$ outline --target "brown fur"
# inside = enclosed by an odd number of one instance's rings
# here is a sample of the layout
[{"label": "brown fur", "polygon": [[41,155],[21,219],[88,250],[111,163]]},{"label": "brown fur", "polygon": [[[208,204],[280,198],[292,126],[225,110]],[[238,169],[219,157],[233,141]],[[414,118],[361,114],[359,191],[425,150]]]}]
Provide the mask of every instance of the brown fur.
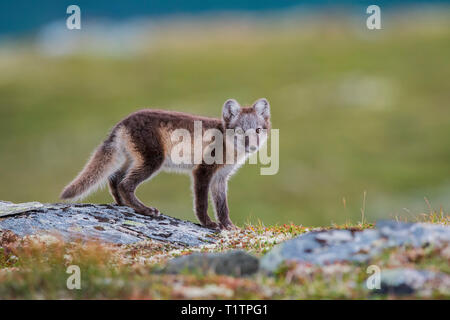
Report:
[{"label": "brown fur", "polygon": [[[256,117],[256,107],[239,108],[239,112],[235,114],[229,113],[238,111],[234,100],[228,100],[224,106],[224,115],[222,119],[202,117],[179,112],[146,109],[135,112],[121,121],[114,127],[106,140],[100,145],[77,178],[64,189],[61,195],[61,199],[70,199],[79,198],[89,193],[103,181],[107,180],[111,194],[117,204],[130,206],[138,213],[153,216],[159,214],[158,209],[145,206],[135,195],[135,191],[139,184],[150,178],[166,165],[165,161],[169,156],[173,146],[171,139],[171,133],[176,129],[187,129],[190,133],[194,132],[194,121],[202,121],[203,131],[214,128],[224,133],[225,129],[232,128],[238,125],[238,117],[248,114],[255,114],[251,121],[243,122],[243,125],[252,126],[258,125],[265,129],[270,129],[269,116]],[[193,187],[195,212],[202,226],[213,228],[224,228],[229,229],[234,227],[229,217],[229,212],[227,200],[227,180],[234,170],[235,165],[202,163],[192,166]],[[212,221],[208,215],[208,194],[210,190],[218,223]],[[227,149],[224,141],[224,154]]]}]

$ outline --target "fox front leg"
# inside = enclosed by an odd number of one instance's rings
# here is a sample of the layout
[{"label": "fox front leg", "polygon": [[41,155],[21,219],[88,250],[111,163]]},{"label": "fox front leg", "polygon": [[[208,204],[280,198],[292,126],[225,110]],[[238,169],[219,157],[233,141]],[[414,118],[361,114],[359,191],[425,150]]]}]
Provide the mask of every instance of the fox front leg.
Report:
[{"label": "fox front leg", "polygon": [[202,226],[212,229],[218,229],[219,225],[215,222],[211,220],[207,213],[208,209],[208,192],[212,174],[212,172],[206,167],[201,166],[195,170],[194,169],[193,176],[194,202],[194,209],[198,219]]},{"label": "fox front leg", "polygon": [[227,181],[226,177],[218,176],[213,179],[211,186],[211,191],[212,199],[214,203],[214,206],[216,213],[217,220],[219,221],[219,227],[222,229],[232,230],[237,228],[232,222],[229,217],[229,212],[227,198]]}]

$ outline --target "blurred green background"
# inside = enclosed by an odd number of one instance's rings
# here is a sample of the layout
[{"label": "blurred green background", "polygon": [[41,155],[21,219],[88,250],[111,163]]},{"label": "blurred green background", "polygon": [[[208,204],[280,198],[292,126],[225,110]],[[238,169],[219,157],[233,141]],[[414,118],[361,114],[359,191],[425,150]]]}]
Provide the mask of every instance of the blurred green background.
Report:
[{"label": "blurred green background", "polygon": [[[364,192],[367,192],[364,215],[369,221],[397,216],[410,218],[429,209],[424,196],[435,209],[449,209],[450,198],[450,10],[442,8],[422,16],[423,11],[398,11],[382,17],[383,30],[371,31],[366,28],[364,14],[357,18],[339,14],[320,14],[301,16],[277,14],[260,19],[238,15],[160,20],[147,29],[141,28],[137,48],[123,52],[121,47],[98,49],[95,37],[84,36],[69,53],[49,53],[46,34],[37,35],[38,41],[27,37],[0,46],[0,199],[18,202],[34,201],[55,202],[62,188],[79,172],[92,151],[106,136],[109,129],[124,116],[140,108],[154,107],[219,117],[223,101],[233,97],[243,104],[249,104],[263,96],[271,102],[273,127],[280,129],[280,168],[278,174],[271,176],[259,175],[259,165],[246,165],[230,180],[229,199],[232,220],[238,224],[261,221],[266,225],[292,222],[313,226],[360,221]],[[189,176],[162,173],[138,189],[138,195],[146,204],[158,207],[165,214],[194,221]],[[113,201],[105,188],[84,201],[106,203]],[[114,38],[114,30],[107,30],[110,36]],[[90,28],[82,26],[86,35]]]}]

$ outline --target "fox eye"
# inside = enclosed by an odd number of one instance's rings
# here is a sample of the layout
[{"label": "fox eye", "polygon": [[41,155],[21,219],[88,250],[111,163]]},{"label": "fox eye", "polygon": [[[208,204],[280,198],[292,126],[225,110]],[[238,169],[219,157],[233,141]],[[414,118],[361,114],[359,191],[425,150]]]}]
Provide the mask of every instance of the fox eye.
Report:
[{"label": "fox eye", "polygon": [[235,132],[239,135],[243,135],[244,134],[244,130],[241,128],[239,127],[235,129]]},{"label": "fox eye", "polygon": [[261,128],[257,128],[256,131],[257,135],[258,134],[261,132]]}]

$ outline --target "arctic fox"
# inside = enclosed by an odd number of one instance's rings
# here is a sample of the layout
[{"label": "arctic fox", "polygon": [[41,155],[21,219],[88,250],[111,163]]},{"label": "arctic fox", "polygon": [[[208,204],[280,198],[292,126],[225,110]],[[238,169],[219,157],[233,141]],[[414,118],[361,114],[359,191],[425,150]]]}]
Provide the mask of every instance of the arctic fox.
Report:
[{"label": "arctic fox", "polygon": [[[227,198],[227,180],[243,164],[250,153],[257,151],[266,140],[270,129],[270,107],[267,99],[261,98],[251,106],[243,107],[234,99],[227,100],[223,106],[221,119],[196,116],[180,112],[146,109],[133,113],[114,126],[106,140],[97,148],[81,172],[62,192],[61,199],[81,199],[107,182],[112,196],[117,204],[131,207],[138,213],[151,216],[159,215],[158,209],[145,206],[135,195],[135,190],[140,183],[156,175],[160,170],[179,171],[191,174],[193,183],[194,209],[199,221],[203,226],[214,229],[235,229],[234,225],[230,219]],[[203,150],[200,162],[180,163],[174,160],[173,152],[177,143],[174,139],[174,133],[181,129],[190,134],[193,138],[180,142],[190,153],[195,147],[196,135],[202,135],[208,130],[214,130],[225,136],[230,130],[236,133],[231,142],[227,139],[218,140],[223,148],[222,154],[228,159],[232,151],[231,164],[227,161],[208,163],[203,159]],[[211,194],[217,222],[212,221],[207,212],[209,191]],[[235,147],[245,150],[243,154],[235,153]],[[195,128],[198,123],[202,124],[200,132]],[[234,139],[239,135],[245,139]],[[202,139],[201,148],[206,143]]]}]

